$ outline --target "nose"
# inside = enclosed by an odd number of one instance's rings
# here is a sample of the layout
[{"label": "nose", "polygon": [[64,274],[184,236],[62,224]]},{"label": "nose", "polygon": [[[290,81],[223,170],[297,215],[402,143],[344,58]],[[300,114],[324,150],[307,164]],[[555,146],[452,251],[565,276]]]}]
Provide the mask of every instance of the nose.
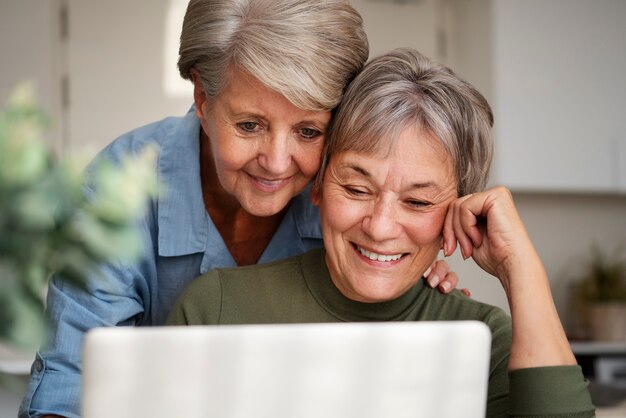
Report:
[{"label": "nose", "polygon": [[362,227],[365,233],[374,241],[383,241],[396,238],[402,233],[402,227],[397,216],[396,204],[389,197],[381,196],[373,203],[369,214],[363,218]]},{"label": "nose", "polygon": [[263,143],[258,158],[259,165],[269,173],[275,175],[280,175],[287,172],[291,164],[292,158],[288,136],[280,134],[273,136]]}]

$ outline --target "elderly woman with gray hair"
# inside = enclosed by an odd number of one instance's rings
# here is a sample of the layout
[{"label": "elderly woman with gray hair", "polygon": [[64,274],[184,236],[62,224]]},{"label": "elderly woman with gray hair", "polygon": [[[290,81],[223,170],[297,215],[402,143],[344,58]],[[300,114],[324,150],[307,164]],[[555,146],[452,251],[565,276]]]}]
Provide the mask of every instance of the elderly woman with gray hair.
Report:
[{"label": "elderly woman with gray hair", "polygon": [[[332,110],[340,103],[345,87],[362,68],[368,56],[368,44],[360,16],[347,0],[190,0],[183,24],[178,67],[182,77],[193,81],[195,106],[183,117],[165,119],[122,135],[99,154],[96,159],[117,162],[128,154],[135,154],[149,144],[158,146],[159,156],[153,172],[168,190],[150,203],[147,213],[138,223],[146,252],[133,264],[113,262],[101,266],[88,280],[87,289],[75,289],[57,276],[50,283],[48,292],[49,340],[36,355],[19,417],[50,415],[73,417],[80,416],[80,359],[83,336],[92,327],[127,325],[162,325],[177,295],[189,281],[210,269],[263,263],[292,256],[322,245],[318,211],[309,200],[309,184],[319,170],[324,142]],[[447,291],[456,286],[456,277],[443,262],[436,263],[429,275],[429,283]]]},{"label": "elderly woman with gray hair", "polygon": [[[593,417],[594,411],[585,382],[563,330],[552,299],[547,275],[519,216],[510,193],[503,186],[484,191],[492,155],[491,128],[493,119],[490,107],[481,94],[447,68],[434,63],[413,50],[400,49],[372,60],[350,85],[335,116],[325,147],[325,159],[311,197],[320,210],[324,247],[280,262],[241,269],[217,269],[191,283],[174,305],[168,324],[213,324],[364,321],[480,320],[487,324],[492,332],[492,343],[487,406],[487,417]],[[466,259],[471,257],[482,269],[500,279],[511,308],[510,318],[498,308],[469,299],[458,291],[447,297],[427,287],[417,277],[428,268],[441,249],[447,257],[458,248]]]}]

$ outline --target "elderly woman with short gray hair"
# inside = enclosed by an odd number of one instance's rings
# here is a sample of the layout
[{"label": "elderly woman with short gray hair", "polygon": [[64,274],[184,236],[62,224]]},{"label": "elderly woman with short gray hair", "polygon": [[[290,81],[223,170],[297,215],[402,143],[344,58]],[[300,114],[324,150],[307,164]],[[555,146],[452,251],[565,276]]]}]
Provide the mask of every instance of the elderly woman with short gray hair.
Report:
[{"label": "elderly woman with short gray hair", "polygon": [[[372,60],[349,87],[337,111],[325,147],[324,165],[312,193],[313,201],[319,206],[324,247],[275,263],[241,269],[217,269],[192,282],[176,302],[168,320],[169,324],[214,324],[324,322],[477,320],[486,323],[492,334],[492,342],[487,405],[487,417],[594,417],[594,409],[581,371],[570,348],[552,300],[548,278],[515,207],[511,194],[503,186],[485,190],[492,153],[490,128],[494,120],[488,103],[478,91],[451,71],[412,50],[399,49]],[[441,295],[417,279],[427,269],[441,250],[448,257],[459,246],[464,258],[472,258],[483,270],[499,279],[509,300],[511,318],[498,308],[472,300],[456,290],[451,296]],[[421,406],[415,405],[416,417]]]}]

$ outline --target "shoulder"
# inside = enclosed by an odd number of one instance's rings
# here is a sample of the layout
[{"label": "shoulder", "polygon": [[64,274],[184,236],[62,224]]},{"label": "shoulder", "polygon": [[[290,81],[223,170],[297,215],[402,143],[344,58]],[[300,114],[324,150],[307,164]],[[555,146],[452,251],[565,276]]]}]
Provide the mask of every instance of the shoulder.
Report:
[{"label": "shoulder", "polygon": [[176,301],[167,322],[172,325],[187,324],[250,323],[259,321],[274,322],[268,319],[275,314],[282,317],[281,312],[288,312],[286,305],[308,294],[301,273],[301,255],[282,260],[259,265],[211,270],[193,281],[187,286]]},{"label": "shoulder", "polygon": [[96,164],[100,161],[107,160],[116,163],[126,156],[139,154],[147,146],[152,146],[160,148],[169,141],[178,138],[186,132],[193,132],[197,131],[199,123],[196,118],[192,107],[186,115],[178,117],[167,117],[158,121],[150,123],[132,130],[121,135],[100,151],[94,160],[91,165]]},{"label": "shoulder", "polygon": [[303,254],[301,254],[284,259],[262,264],[232,268],[216,269],[213,273],[215,280],[219,280],[222,286],[232,288],[241,287],[246,289],[280,285],[285,282],[293,282],[293,279],[302,275],[302,266]]},{"label": "shoulder", "polygon": [[425,287],[422,289],[427,315],[434,320],[475,320],[483,322],[489,326],[492,334],[501,333],[510,334],[511,324],[510,316],[500,308],[468,297],[458,290],[446,295],[442,294],[436,289]]},{"label": "shoulder", "polygon": [[301,266],[302,254],[285,259],[263,264],[230,268],[220,268],[214,269],[191,281],[182,293],[180,299],[191,301],[197,300],[201,303],[206,302],[207,295],[216,295],[224,292],[239,290],[244,293],[255,293],[259,287],[278,286],[285,282],[292,282],[295,277],[301,276]]},{"label": "shoulder", "polygon": [[167,318],[166,325],[185,325],[214,324],[219,322],[219,316],[221,296],[221,288],[219,280],[219,271],[212,270],[192,281],[185,287],[176,300]]}]

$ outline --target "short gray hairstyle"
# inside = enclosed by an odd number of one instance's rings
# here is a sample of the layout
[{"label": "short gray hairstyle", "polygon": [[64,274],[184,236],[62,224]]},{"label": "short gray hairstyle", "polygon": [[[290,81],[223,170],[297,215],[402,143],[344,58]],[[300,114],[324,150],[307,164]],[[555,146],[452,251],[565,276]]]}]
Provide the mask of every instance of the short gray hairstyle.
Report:
[{"label": "short gray hairstyle", "polygon": [[305,110],[326,111],[333,109],[337,106],[347,85],[362,68],[368,58],[369,48],[361,17],[347,0],[190,0],[182,27],[178,66],[182,78],[191,79],[191,72],[194,68],[200,73],[207,96],[215,97],[225,86],[231,70],[237,69],[246,71],[271,89],[281,94],[297,107]]},{"label": "short gray hairstyle", "polygon": [[373,59],[354,80],[347,89],[342,102],[336,111],[326,138],[323,161],[315,186],[319,189],[327,165],[332,155],[344,151],[373,153],[391,146],[402,130],[410,126],[417,126],[428,131],[441,142],[453,163],[458,197],[482,190],[487,183],[493,151],[491,132],[493,121],[492,111],[486,99],[470,84],[456,75],[448,68],[429,59],[415,50],[400,48]]}]

